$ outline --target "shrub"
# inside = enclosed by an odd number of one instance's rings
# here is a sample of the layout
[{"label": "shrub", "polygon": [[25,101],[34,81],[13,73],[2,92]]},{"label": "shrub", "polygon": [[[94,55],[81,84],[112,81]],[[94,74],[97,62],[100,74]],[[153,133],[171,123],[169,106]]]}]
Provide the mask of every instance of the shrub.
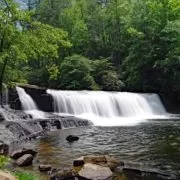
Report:
[{"label": "shrub", "polygon": [[9,162],[9,158],[8,158],[4,156],[0,155],[0,168],[4,168],[5,165]]},{"label": "shrub", "polygon": [[99,88],[97,86],[97,85],[94,80],[90,73],[91,68],[90,64],[89,59],[79,55],[72,55],[74,56],[67,57],[64,59],[60,66],[60,88],[65,89],[77,90],[86,89],[90,90]]},{"label": "shrub", "polygon": [[17,173],[16,174],[16,175],[18,179],[19,180],[39,180],[39,178],[31,173],[27,172],[19,172]]}]

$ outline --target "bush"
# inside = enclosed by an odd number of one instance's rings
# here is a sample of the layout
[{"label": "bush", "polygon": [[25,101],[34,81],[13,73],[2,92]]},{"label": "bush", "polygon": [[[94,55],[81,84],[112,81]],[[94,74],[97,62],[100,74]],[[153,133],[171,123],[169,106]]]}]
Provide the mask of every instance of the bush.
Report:
[{"label": "bush", "polygon": [[60,66],[60,88],[65,89],[77,90],[86,89],[91,90],[98,89],[98,87],[90,73],[91,72],[91,68],[90,64],[89,59],[79,55],[72,55],[74,56],[66,57]]},{"label": "bush", "polygon": [[6,157],[1,155],[0,158],[0,168],[4,168],[5,165],[9,162],[9,158]]},{"label": "bush", "polygon": [[113,71],[110,71],[108,72],[102,76],[102,90],[111,91],[119,91],[124,87],[124,83],[120,80],[119,79],[117,73]]},{"label": "bush", "polygon": [[36,176],[28,172],[18,172],[20,173],[16,173],[16,175],[18,179],[19,180],[38,180],[40,179]]},{"label": "bush", "polygon": [[101,59],[92,61],[91,65],[92,67],[92,74],[94,78],[96,83],[99,85],[102,90],[114,91],[118,91],[121,90],[124,85],[122,81],[120,80],[116,71],[112,64],[108,59],[103,59],[103,58]]}]

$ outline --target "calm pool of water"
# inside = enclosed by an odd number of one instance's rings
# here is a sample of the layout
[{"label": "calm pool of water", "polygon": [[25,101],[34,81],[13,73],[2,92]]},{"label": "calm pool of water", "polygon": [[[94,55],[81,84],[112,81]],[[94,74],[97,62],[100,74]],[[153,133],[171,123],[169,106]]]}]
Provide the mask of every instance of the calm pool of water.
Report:
[{"label": "calm pool of water", "polygon": [[[154,120],[136,126],[128,127],[92,127],[69,129],[53,132],[35,141],[30,142],[29,146],[37,148],[39,152],[35,163],[45,163],[53,165],[54,167],[65,168],[72,166],[73,159],[77,158],[84,155],[93,154],[108,154],[117,158],[124,161],[131,166],[150,169],[153,169],[170,174],[180,175],[180,120]],[[68,134],[78,135],[80,137],[79,141],[72,143],[68,143],[65,139]]]}]

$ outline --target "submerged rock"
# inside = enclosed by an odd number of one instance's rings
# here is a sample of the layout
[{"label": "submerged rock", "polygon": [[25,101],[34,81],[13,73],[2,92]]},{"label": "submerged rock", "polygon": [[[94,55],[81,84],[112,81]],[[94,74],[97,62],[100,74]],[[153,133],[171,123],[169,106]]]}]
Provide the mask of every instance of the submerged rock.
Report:
[{"label": "submerged rock", "polygon": [[66,140],[69,142],[78,141],[79,139],[79,137],[78,136],[70,135],[66,137]]},{"label": "submerged rock", "polygon": [[39,171],[43,172],[50,171],[51,171],[51,165],[48,165],[43,164],[39,165]]},{"label": "submerged rock", "polygon": [[26,154],[32,154],[30,155],[35,156],[37,153],[38,152],[32,149],[28,149],[22,148],[24,149],[20,149],[13,152],[10,156],[11,158],[16,159],[17,159],[21,157]]},{"label": "submerged rock", "polygon": [[81,170],[80,170],[78,174],[79,174],[80,177],[82,177],[93,180],[104,180],[109,178],[113,176],[113,174],[109,167],[104,167],[94,164],[89,163],[85,164]]},{"label": "submerged rock", "polygon": [[33,156],[30,154],[26,154],[24,155],[18,159],[17,159],[15,163],[19,166],[28,166],[32,165],[33,160]]}]

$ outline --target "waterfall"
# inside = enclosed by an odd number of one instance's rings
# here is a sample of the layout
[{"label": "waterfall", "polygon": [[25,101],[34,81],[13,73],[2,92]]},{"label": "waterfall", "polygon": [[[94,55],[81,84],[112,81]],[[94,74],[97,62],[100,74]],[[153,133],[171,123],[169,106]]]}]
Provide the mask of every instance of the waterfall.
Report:
[{"label": "waterfall", "polygon": [[18,91],[19,98],[21,102],[23,110],[37,110],[38,108],[34,101],[31,97],[31,96],[27,94],[23,88],[17,87],[16,86],[17,93]]},{"label": "waterfall", "polygon": [[92,91],[65,91],[47,90],[47,93],[51,94],[53,98],[54,102],[54,109],[56,113],[72,115],[79,117],[85,118],[91,120],[96,125],[126,125],[135,124],[144,121],[145,119],[160,118],[164,118],[167,114],[165,109],[158,95],[156,94],[146,94],[123,92],[114,92]]},{"label": "waterfall", "polygon": [[36,104],[30,95],[26,93],[24,89],[20,87],[16,87],[16,89],[18,93],[19,98],[21,102],[22,108],[27,114],[30,114],[34,117],[32,118],[41,119],[45,118],[44,112],[40,111]]}]

